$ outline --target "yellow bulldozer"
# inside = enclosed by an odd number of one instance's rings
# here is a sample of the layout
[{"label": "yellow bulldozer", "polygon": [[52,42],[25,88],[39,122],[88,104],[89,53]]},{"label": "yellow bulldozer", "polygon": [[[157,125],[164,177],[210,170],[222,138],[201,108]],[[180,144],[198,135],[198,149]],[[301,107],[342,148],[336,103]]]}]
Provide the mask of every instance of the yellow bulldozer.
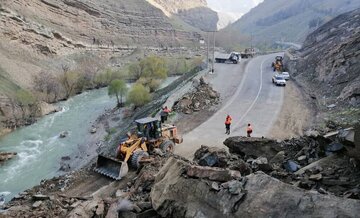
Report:
[{"label": "yellow bulldozer", "polygon": [[99,173],[114,179],[119,180],[127,174],[129,169],[128,162],[131,168],[137,169],[140,167],[141,163],[150,160],[149,153],[154,151],[154,149],[160,149],[164,153],[172,153],[176,144],[182,143],[182,138],[177,133],[177,127],[169,124],[163,124],[157,119],[148,117],[141,119],[135,121],[136,125],[136,133],[127,133],[127,139],[122,141],[117,148],[115,157],[110,157],[103,155],[99,155],[96,164],[95,171]]},{"label": "yellow bulldozer", "polygon": [[276,56],[275,60],[272,64],[273,71],[283,72],[283,57],[281,56]]}]

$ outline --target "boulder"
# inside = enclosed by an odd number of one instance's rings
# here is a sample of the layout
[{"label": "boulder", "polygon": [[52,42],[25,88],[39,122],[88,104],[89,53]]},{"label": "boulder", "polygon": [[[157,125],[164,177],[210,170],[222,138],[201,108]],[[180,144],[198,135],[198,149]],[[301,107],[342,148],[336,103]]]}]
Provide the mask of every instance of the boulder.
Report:
[{"label": "boulder", "polygon": [[289,160],[284,163],[284,168],[288,171],[293,173],[297,171],[299,168],[300,170],[300,165],[298,165],[295,161]]},{"label": "boulder", "polygon": [[42,201],[37,201],[31,206],[34,208],[38,208],[42,203]]},{"label": "boulder", "polygon": [[[235,211],[240,201],[244,196],[246,194],[231,194],[228,189],[222,189],[218,191],[212,189],[212,182],[202,179],[187,178],[182,175],[190,165],[190,164],[182,160],[171,157],[165,164],[158,173],[153,187],[150,194],[153,207],[162,217],[225,217]],[[238,183],[235,183],[232,189],[234,193],[238,193]]]},{"label": "boulder", "polygon": [[97,131],[97,127],[96,129],[95,127],[91,129],[90,132],[91,134],[95,134]]},{"label": "boulder", "polygon": [[346,146],[346,149],[348,153],[348,155],[360,161],[360,124],[357,124],[354,128],[353,135],[352,139],[349,139],[345,137],[345,143],[348,144],[347,141],[349,141],[353,140],[353,142],[354,146]]},{"label": "boulder", "polygon": [[333,142],[331,143],[325,147],[325,151],[330,152],[336,152],[341,151],[344,147],[344,145],[340,143],[336,142]]},{"label": "boulder", "polygon": [[71,218],[84,217],[91,217],[96,214],[97,217],[101,217],[105,216],[104,211],[104,204],[103,200],[99,199],[94,199],[86,201],[85,201],[80,204],[71,211],[67,217]]},{"label": "boulder", "polygon": [[154,186],[151,192],[151,197],[153,208],[163,217],[237,217],[327,217],[356,217],[360,212],[360,204],[358,200],[340,198],[330,195],[324,195],[314,191],[307,191],[284,183],[276,179],[261,172],[255,173],[243,178],[222,183],[219,188],[214,188],[214,183],[203,179],[195,179],[182,176],[190,164],[186,162],[172,157],[166,163],[157,175]]},{"label": "boulder", "polygon": [[0,152],[0,162],[9,160],[13,158],[13,157],[17,155],[17,153],[15,152]]},{"label": "boulder", "polygon": [[69,132],[68,131],[65,131],[61,132],[59,136],[60,138],[64,138],[68,136]]},{"label": "boulder", "polygon": [[50,197],[46,195],[38,194],[36,195],[34,195],[32,196],[33,200],[37,201],[42,200],[46,200],[50,199]]},{"label": "boulder", "polygon": [[278,152],[272,159],[270,159],[269,163],[272,164],[279,164],[279,165],[283,163],[285,159],[285,152],[283,151]]},{"label": "boulder", "polygon": [[190,177],[203,179],[207,179],[213,181],[218,181],[223,182],[228,181],[232,179],[237,179],[241,177],[241,175],[239,171],[223,169],[221,168],[209,167],[195,166],[193,165],[186,168],[186,175]]},{"label": "boulder", "polygon": [[269,159],[273,158],[279,151],[284,150],[280,147],[280,143],[278,143],[274,140],[264,138],[248,137],[244,137],[236,136],[238,137],[233,137],[227,138],[224,142],[224,144],[228,147],[230,152],[238,154],[242,156],[249,156],[257,158],[258,157],[263,156]]},{"label": "boulder", "polygon": [[353,217],[360,213],[360,205],[359,201],[350,199],[345,199],[329,195],[323,195],[316,192],[308,191],[300,189],[282,182],[263,173],[257,173],[247,176],[247,181],[245,188],[247,191],[247,195],[244,201],[240,205],[238,210],[234,215],[237,217],[314,217]]},{"label": "boulder", "polygon": [[228,162],[230,158],[230,155],[225,149],[216,147],[210,147],[203,145],[195,152],[194,157],[194,161],[200,165],[200,166],[221,167],[226,167],[228,166]]}]

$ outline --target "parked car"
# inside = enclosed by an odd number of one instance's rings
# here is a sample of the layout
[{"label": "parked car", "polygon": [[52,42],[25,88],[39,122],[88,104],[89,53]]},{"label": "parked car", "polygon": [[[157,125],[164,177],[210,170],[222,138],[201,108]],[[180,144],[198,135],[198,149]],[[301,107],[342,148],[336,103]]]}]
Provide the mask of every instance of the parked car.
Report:
[{"label": "parked car", "polygon": [[290,78],[290,76],[288,72],[282,72],[280,75],[284,77],[285,80],[289,80]]},{"label": "parked car", "polygon": [[286,86],[286,81],[285,79],[282,75],[276,74],[272,77],[272,82],[277,86]]}]

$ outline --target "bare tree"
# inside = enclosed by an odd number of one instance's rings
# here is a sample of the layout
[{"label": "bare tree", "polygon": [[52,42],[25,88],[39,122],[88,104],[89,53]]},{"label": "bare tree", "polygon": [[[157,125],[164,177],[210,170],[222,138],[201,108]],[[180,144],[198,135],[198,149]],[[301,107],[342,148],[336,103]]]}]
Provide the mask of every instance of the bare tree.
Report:
[{"label": "bare tree", "polygon": [[60,86],[57,80],[51,73],[46,72],[42,72],[38,75],[34,76],[34,89],[39,92],[43,93],[47,96],[45,101],[49,103],[54,102],[55,102],[60,94],[61,90]]},{"label": "bare tree", "polygon": [[74,94],[75,89],[78,84],[78,81],[80,77],[79,73],[72,71],[68,70],[70,69],[68,66],[64,65],[62,66],[63,70],[63,73],[59,76],[59,80],[63,87],[65,91],[65,98],[69,98],[72,94]]}]

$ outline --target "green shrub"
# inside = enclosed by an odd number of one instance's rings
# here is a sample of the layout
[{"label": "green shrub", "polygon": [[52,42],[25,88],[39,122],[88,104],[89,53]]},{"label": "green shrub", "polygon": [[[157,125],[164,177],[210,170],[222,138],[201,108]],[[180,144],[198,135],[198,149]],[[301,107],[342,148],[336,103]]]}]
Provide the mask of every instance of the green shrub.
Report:
[{"label": "green shrub", "polygon": [[135,107],[139,107],[142,106],[151,101],[151,97],[149,91],[141,84],[140,83],[136,83],[132,88],[129,93],[127,99],[127,100],[130,104],[134,104]]}]

